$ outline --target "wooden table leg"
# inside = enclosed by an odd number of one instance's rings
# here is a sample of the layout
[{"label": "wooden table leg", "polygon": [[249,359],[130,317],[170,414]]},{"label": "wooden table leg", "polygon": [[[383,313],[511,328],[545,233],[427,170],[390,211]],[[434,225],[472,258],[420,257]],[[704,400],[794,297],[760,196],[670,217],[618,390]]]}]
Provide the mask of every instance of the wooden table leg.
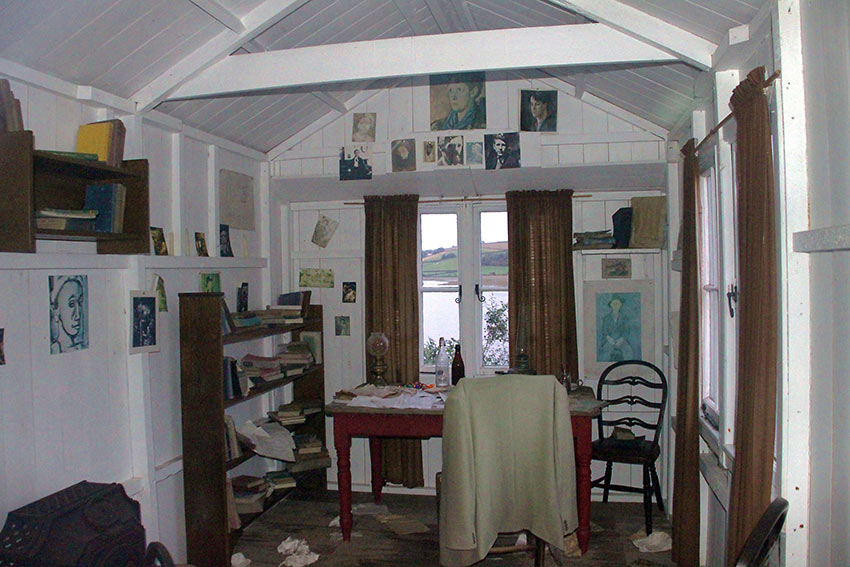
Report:
[{"label": "wooden table leg", "polygon": [[353,517],[351,509],[352,492],[351,483],[351,464],[350,460],[351,436],[344,426],[344,419],[337,417],[334,421],[334,443],[337,455],[338,483],[340,514],[340,524],[344,541],[350,541],[353,522]]},{"label": "wooden table leg", "polygon": [[576,474],[577,506],[579,524],[577,537],[582,553],[586,553],[589,545],[590,533],[591,470],[592,444],[591,424],[592,419],[580,417],[571,420],[572,424],[574,439]]},{"label": "wooden table leg", "polygon": [[381,501],[383,481],[382,476],[382,440],[378,437],[370,437],[369,441],[371,468],[371,477],[372,491],[375,503],[380,505]]}]

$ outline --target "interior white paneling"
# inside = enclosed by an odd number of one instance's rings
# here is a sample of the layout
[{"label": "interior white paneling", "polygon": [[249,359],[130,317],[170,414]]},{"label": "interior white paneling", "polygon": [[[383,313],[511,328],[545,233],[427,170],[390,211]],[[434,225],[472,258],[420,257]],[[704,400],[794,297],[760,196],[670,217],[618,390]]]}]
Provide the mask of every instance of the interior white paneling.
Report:
[{"label": "interior white paneling", "polygon": [[[181,171],[182,175],[180,192],[181,214],[181,225],[184,231],[188,231],[188,237],[184,234],[184,250],[182,254],[186,254],[185,246],[191,246],[191,255],[196,255],[194,248],[194,232],[207,232],[209,213],[207,209],[208,197],[208,172],[209,146],[190,137],[184,135],[181,162]],[[206,234],[208,248],[211,235]]]}]

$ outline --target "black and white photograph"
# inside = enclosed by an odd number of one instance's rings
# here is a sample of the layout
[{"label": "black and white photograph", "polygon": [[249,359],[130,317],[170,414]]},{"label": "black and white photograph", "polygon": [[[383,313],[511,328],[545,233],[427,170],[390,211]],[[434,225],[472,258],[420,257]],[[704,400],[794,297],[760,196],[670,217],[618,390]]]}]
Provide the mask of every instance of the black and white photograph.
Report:
[{"label": "black and white photograph", "polygon": [[356,282],[342,282],[342,303],[356,303]]},{"label": "black and white photograph", "polygon": [[484,137],[484,145],[486,149],[485,166],[486,170],[492,170],[513,168],[517,168],[521,167],[520,160],[520,143],[519,132],[508,133],[486,134]]},{"label": "black and white photograph", "polygon": [[396,172],[416,171],[416,162],[415,139],[392,140],[391,147],[392,171]]},{"label": "black and white photograph", "polygon": [[48,280],[50,304],[50,354],[56,354],[87,349],[89,345],[88,288],[87,275],[73,275],[71,276],[48,276]]},{"label": "black and white photograph", "polygon": [[130,291],[131,309],[130,354],[160,351],[157,341],[157,323],[158,315],[156,294],[148,291]]},{"label": "black and white photograph", "polygon": [[353,113],[352,142],[358,143],[367,142],[375,142],[376,138],[376,112],[358,113]]},{"label": "black and white photograph", "polygon": [[427,140],[423,142],[423,163],[434,163],[436,160],[436,142],[433,140]]},{"label": "black and white photograph", "polygon": [[220,249],[220,257],[234,257],[230,239],[230,227],[226,224],[220,224],[220,232],[219,230],[220,237],[219,241]]},{"label": "black and white photograph", "polygon": [[339,160],[339,170],[340,180],[365,180],[372,179],[371,150],[371,146],[367,144],[362,145],[346,146],[340,149]]},{"label": "black and white photograph", "polygon": [[458,135],[456,136],[439,136],[437,147],[437,166],[459,166],[464,165],[464,145],[463,136]]},{"label": "black and white photograph", "polygon": [[197,255],[205,257],[209,256],[206,243],[205,234],[204,232],[195,232],[194,234],[195,244]]},{"label": "black and white photograph", "polygon": [[484,157],[483,142],[472,142],[466,141],[466,163],[469,165],[480,165],[484,163]]},{"label": "black and white photograph", "polygon": [[520,90],[520,130],[532,132],[557,132],[557,90]]}]

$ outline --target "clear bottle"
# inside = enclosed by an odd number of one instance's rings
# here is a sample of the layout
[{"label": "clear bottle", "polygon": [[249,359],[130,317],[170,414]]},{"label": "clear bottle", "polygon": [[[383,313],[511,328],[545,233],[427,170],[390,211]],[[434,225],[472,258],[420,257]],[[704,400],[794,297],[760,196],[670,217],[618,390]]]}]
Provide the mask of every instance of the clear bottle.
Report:
[{"label": "clear bottle", "polygon": [[460,343],[456,343],[455,352],[451,367],[451,380],[453,385],[457,385],[458,381],[465,376],[465,365],[461,355],[461,347]]},{"label": "clear bottle", "polygon": [[442,336],[439,340],[439,347],[435,362],[435,386],[440,387],[450,386],[450,363],[448,355],[446,351],[445,340]]}]

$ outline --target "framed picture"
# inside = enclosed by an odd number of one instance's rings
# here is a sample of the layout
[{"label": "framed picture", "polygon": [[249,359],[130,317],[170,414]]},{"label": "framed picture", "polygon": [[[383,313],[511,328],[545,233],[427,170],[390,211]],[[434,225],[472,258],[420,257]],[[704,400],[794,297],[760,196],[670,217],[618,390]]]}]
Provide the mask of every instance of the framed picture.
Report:
[{"label": "framed picture", "polygon": [[356,303],[356,282],[343,282],[342,287],[342,303]]},{"label": "framed picture", "polygon": [[335,316],[335,336],[350,336],[350,316]]},{"label": "framed picture", "polygon": [[209,255],[206,244],[205,236],[205,232],[195,232],[194,236],[197,255],[205,257]]},{"label": "framed picture", "polygon": [[200,291],[205,292],[221,292],[221,279],[220,272],[199,272],[200,284]]},{"label": "framed picture", "polygon": [[429,81],[430,93],[430,115],[432,131],[447,130],[486,129],[486,109],[485,74],[481,72],[460,73],[431,75]]},{"label": "framed picture", "polygon": [[148,291],[130,291],[131,309],[130,354],[160,351],[157,339],[158,314],[156,293]]},{"label": "framed picture", "polygon": [[603,279],[631,279],[631,259],[625,258],[603,258],[601,261],[601,274]]},{"label": "framed picture", "polygon": [[584,281],[583,307],[584,341],[584,374],[590,377],[598,377],[610,363],[622,360],[637,359],[654,362],[654,295],[653,282],[648,280],[603,280],[603,281]]},{"label": "framed picture", "polygon": [[557,132],[557,112],[558,92],[554,90],[520,90],[520,131]]}]

